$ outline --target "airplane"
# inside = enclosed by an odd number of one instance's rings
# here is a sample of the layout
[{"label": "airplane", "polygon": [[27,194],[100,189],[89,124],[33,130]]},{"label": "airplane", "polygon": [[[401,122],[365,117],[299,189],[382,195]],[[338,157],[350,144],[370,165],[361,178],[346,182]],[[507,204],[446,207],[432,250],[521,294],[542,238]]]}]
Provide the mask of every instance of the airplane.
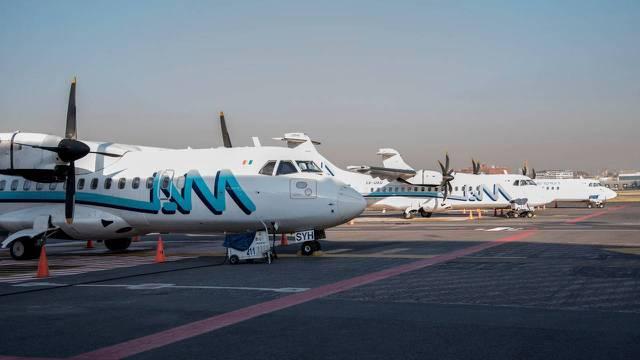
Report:
[{"label": "airplane", "polygon": [[[617,197],[617,193],[601,184],[599,180],[595,179],[586,179],[582,178],[574,179],[546,179],[538,178],[534,168],[529,176],[536,181],[535,182],[539,188],[549,193],[554,199],[556,206],[560,202],[584,202],[588,208],[604,208],[607,201]],[[527,174],[527,167],[526,162],[522,169],[523,174]]]},{"label": "airplane", "polygon": [[429,170],[415,170],[404,161],[398,152],[392,149],[380,149],[378,154],[383,156],[383,167],[367,166],[350,166],[344,171],[332,163],[318,152],[315,146],[319,144],[304,133],[288,133],[274,140],[286,141],[288,147],[303,150],[329,174],[350,185],[367,199],[367,209],[389,209],[403,211],[405,218],[411,218],[417,214],[428,218],[435,212],[440,212],[452,209],[510,208],[512,200],[526,198],[530,206],[541,206],[552,201],[550,196],[536,187],[534,182],[528,177],[517,174],[496,175],[455,173],[450,167],[448,154],[444,164],[439,162],[441,172]]},{"label": "airplane", "polygon": [[182,233],[240,232],[266,230],[272,233],[300,233],[315,241],[324,236],[324,229],[344,223],[361,213],[365,207],[365,201],[361,195],[338,179],[324,174],[306,152],[280,147],[245,147],[177,150],[78,140],[76,124],[75,79],[71,84],[64,137],[46,134],[14,132],[0,134],[0,230],[7,235],[1,248],[9,247],[11,256],[18,260],[36,257],[47,238],[74,240],[86,239],[103,240],[108,250],[121,251],[129,247],[132,237],[152,233]]}]

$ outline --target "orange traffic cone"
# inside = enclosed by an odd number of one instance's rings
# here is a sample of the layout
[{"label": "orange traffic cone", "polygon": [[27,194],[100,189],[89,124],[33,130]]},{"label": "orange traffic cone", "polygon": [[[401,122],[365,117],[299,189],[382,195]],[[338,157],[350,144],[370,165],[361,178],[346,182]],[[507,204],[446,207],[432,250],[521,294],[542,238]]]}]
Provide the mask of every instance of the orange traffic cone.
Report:
[{"label": "orange traffic cone", "polygon": [[158,238],[155,260],[156,263],[161,263],[165,261],[166,259],[164,251],[164,247],[163,242],[161,237]]},{"label": "orange traffic cone", "polygon": [[46,246],[42,246],[39,259],[37,273],[37,278],[44,278],[49,277],[49,270],[47,257],[45,247]]},{"label": "orange traffic cone", "polygon": [[286,234],[283,233],[281,237],[281,240],[280,245],[283,246],[287,246],[288,244],[288,239],[286,235]]},{"label": "orange traffic cone", "polygon": [[94,248],[93,241],[94,240],[88,240],[86,244],[86,248],[90,249]]}]

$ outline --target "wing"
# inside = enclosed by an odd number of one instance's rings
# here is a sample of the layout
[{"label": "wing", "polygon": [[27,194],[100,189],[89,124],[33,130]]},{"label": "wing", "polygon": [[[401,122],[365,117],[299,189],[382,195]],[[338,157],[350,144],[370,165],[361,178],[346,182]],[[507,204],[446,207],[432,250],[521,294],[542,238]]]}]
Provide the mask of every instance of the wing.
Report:
[{"label": "wing", "polygon": [[384,167],[378,167],[362,165],[363,166],[347,166],[348,171],[364,174],[383,179],[390,181],[403,180],[407,180],[412,178],[417,175],[415,170],[403,169],[388,168]]}]

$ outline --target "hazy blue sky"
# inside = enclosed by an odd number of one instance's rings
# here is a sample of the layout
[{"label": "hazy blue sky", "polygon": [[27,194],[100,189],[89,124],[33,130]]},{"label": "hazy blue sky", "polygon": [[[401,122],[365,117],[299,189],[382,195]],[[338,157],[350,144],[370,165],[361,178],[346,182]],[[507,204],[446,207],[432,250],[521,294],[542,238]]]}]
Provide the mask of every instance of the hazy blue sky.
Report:
[{"label": "hazy blue sky", "polygon": [[77,74],[79,134],[82,139],[176,147],[221,145],[216,112],[226,111],[235,144],[249,144],[252,135],[267,139],[291,131],[304,131],[323,142],[321,150],[340,165],[380,162],[375,153],[379,147],[395,147],[416,167],[433,168],[447,150],[457,167],[467,166],[473,154],[485,162],[517,167],[525,158],[536,168],[639,168],[638,141],[640,129],[640,1],[313,1],[304,3],[296,1],[0,1],[0,131],[36,131],[63,135],[69,79]]}]

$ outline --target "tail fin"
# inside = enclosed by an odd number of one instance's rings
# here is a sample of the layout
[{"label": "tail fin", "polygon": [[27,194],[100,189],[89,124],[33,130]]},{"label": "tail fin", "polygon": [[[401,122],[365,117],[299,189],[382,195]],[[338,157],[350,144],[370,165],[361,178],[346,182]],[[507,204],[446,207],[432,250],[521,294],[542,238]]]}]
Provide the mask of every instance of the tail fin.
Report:
[{"label": "tail fin", "polygon": [[394,149],[388,148],[382,148],[376,153],[382,156],[383,160],[383,166],[386,168],[398,169],[409,170],[415,170],[405,162],[399,153],[399,152]]}]

